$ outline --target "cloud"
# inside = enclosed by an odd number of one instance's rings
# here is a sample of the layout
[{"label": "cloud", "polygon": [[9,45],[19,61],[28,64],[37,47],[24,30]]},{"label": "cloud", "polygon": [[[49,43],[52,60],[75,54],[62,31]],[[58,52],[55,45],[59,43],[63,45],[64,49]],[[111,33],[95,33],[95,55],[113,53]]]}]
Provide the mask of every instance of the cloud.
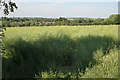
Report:
[{"label": "cloud", "polygon": [[[98,7],[98,5],[93,5],[96,3],[92,4],[94,3],[86,3],[88,4],[82,3],[70,3],[64,2],[66,3],[60,2],[37,2],[39,3],[35,2],[34,3],[30,2],[32,3],[28,2],[30,3],[20,2],[22,3],[18,3],[19,9],[14,12],[16,13],[12,13],[8,16],[30,16],[34,17],[32,16],[47,17],[61,17],[59,16],[72,17],[76,16],[83,17],[107,17],[113,13],[116,13],[117,11],[118,10],[114,8],[117,6],[111,6],[113,4],[111,3],[110,3],[111,5],[108,6],[110,7],[106,7],[106,5],[102,6],[102,4],[101,2]],[[92,5],[87,5],[90,4]]]},{"label": "cloud", "polygon": [[13,1],[20,2],[118,2],[120,0],[15,0]]}]

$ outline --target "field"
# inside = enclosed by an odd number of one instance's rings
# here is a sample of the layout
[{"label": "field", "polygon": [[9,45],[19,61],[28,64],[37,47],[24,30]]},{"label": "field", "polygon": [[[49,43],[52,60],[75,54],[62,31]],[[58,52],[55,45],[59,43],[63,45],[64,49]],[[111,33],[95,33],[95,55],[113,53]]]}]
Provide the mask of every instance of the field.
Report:
[{"label": "field", "polygon": [[5,37],[4,37],[2,42],[4,47],[2,55],[3,57],[3,77],[6,78],[18,78],[20,77],[25,78],[29,78],[33,77],[38,78],[117,78],[118,76],[118,62],[117,64],[118,58],[118,46],[119,48],[118,41],[118,26],[116,25],[109,25],[103,26],[97,25],[95,26],[57,26],[51,27],[53,26],[45,27],[34,27],[36,26],[30,27],[21,27],[7,28],[4,32]]}]

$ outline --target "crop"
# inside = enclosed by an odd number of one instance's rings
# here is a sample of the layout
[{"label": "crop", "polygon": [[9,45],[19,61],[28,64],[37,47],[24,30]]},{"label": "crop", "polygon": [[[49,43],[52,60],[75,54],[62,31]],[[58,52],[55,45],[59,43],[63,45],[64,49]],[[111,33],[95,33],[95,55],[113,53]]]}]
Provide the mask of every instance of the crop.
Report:
[{"label": "crop", "polygon": [[[117,69],[118,65],[116,62],[117,60],[117,50],[119,46],[118,45],[118,27],[116,26],[110,26],[110,28],[107,24],[107,26],[75,26],[71,27],[67,26],[43,27],[27,27],[7,28],[7,30],[3,32],[5,36],[2,41],[3,45],[3,54],[2,52],[3,60],[3,77],[6,78],[32,78],[30,77],[43,78],[73,78],[101,78],[101,77],[105,78],[118,77]],[[110,58],[104,58],[108,56]],[[115,60],[113,59],[116,58]]]}]

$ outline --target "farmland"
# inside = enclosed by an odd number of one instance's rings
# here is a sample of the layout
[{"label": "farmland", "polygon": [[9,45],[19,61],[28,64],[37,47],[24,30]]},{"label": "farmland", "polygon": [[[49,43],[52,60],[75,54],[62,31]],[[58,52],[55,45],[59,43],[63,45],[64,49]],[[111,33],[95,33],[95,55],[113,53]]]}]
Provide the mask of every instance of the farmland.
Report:
[{"label": "farmland", "polygon": [[29,27],[11,27],[6,29],[6,32],[4,29],[4,34],[5,36],[2,41],[4,49],[2,54],[3,58],[3,77],[8,78],[17,78],[21,77],[25,78],[29,78],[33,77],[38,78],[114,78],[118,77],[118,62],[117,64],[118,58],[118,54],[117,50],[119,46],[118,43],[118,26],[116,25],[94,25],[90,26],[57,26],[51,27],[53,26],[35,27],[37,26]]}]

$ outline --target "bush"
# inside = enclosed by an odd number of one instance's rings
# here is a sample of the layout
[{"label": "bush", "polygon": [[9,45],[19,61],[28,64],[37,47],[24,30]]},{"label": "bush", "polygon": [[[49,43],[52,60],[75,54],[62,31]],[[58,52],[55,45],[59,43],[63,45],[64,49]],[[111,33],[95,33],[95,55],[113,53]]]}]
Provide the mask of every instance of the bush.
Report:
[{"label": "bush", "polygon": [[[44,37],[41,39],[36,40],[38,41],[34,41],[28,42],[26,41],[21,38],[19,38],[15,40],[7,41],[4,38],[3,42],[3,46],[5,49],[3,56],[6,56],[6,58],[3,58],[3,64],[4,68],[3,73],[3,77],[11,77],[15,78],[24,77],[34,77],[34,74],[38,74],[39,72],[43,72],[51,70],[59,72],[67,73],[71,72],[72,74],[73,72],[77,73],[78,69],[78,68],[84,73],[87,67],[89,67],[89,64],[93,65],[97,63],[96,62],[93,57],[93,53],[100,49],[102,49],[105,56],[106,52],[109,52],[112,47],[113,49],[115,44],[113,39],[109,37],[103,36],[105,37],[95,36],[87,36],[76,39],[75,41],[70,38],[70,37],[66,35],[62,35],[58,37],[54,38],[50,36],[48,38],[45,34]],[[8,72],[9,70],[9,74]]]}]

